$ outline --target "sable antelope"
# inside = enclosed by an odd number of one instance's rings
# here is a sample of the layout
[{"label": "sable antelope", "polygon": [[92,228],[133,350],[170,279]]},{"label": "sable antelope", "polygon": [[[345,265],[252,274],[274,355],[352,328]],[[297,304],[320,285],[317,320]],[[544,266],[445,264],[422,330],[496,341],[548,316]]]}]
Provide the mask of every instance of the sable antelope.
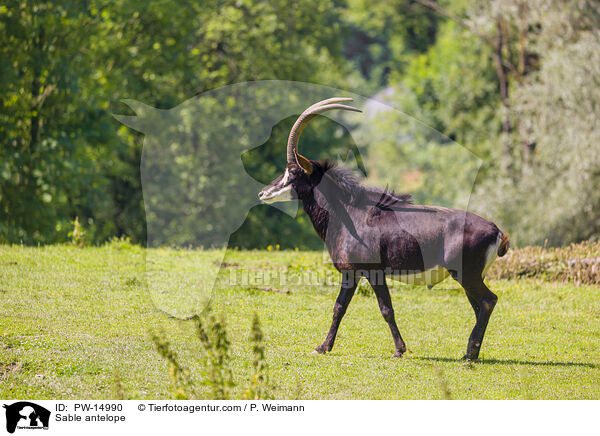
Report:
[{"label": "sable antelope", "polygon": [[332,349],[339,325],[352,298],[361,276],[366,277],[375,292],[382,316],[389,325],[396,349],[394,357],[401,357],[407,349],[396,324],[386,276],[405,281],[432,286],[450,275],[461,284],[475,313],[476,323],[469,338],[465,359],[473,360],[477,359],[489,319],[498,297],[488,289],[483,280],[486,272],[497,256],[503,256],[509,247],[508,235],[501,232],[495,224],[469,212],[441,207],[412,205],[410,195],[398,195],[382,190],[361,186],[348,170],[335,167],[328,162],[317,162],[304,157],[297,152],[300,133],[310,120],[327,111],[337,109],[361,112],[356,108],[342,104],[352,98],[333,98],[318,102],[304,111],[292,127],[287,143],[287,166],[284,173],[269,184],[258,195],[265,204],[280,201],[300,200],[317,233],[324,241],[336,269],[342,273],[341,289],[334,306],[332,323],[325,341],[314,350],[324,354]]}]

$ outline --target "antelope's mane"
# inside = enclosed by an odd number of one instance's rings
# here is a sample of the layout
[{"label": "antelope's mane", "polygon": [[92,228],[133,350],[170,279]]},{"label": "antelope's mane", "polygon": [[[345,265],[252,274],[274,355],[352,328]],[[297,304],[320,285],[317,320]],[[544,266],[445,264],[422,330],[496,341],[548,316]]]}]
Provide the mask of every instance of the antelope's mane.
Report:
[{"label": "antelope's mane", "polygon": [[326,177],[331,180],[339,192],[337,194],[341,196],[340,200],[348,204],[355,206],[375,206],[384,210],[391,210],[393,205],[412,204],[412,196],[409,194],[397,194],[387,189],[382,189],[374,187],[368,187],[363,185],[356,172],[348,168],[338,166],[335,162],[329,160],[325,160],[320,162],[311,162],[315,165],[324,173],[324,179],[320,184],[327,183]]}]

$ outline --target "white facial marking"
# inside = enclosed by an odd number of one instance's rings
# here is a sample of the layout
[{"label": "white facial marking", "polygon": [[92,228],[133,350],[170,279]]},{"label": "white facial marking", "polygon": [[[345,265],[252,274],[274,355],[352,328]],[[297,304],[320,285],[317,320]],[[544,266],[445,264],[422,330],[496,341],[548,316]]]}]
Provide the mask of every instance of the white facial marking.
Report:
[{"label": "white facial marking", "polygon": [[290,184],[278,190],[274,191],[270,191],[265,195],[268,195],[268,198],[260,198],[265,203],[271,203],[279,201],[290,201],[295,199],[292,196],[292,189],[293,189],[291,184]]},{"label": "white facial marking", "polygon": [[259,195],[259,197],[262,202],[270,204],[271,203],[281,201],[291,201],[296,199],[292,196],[293,187],[290,181],[291,176],[287,167],[280,181],[275,185],[264,189]]},{"label": "white facial marking", "polygon": [[289,171],[286,167],[286,169],[283,176],[281,183],[284,185],[286,185],[288,183],[289,177]]}]

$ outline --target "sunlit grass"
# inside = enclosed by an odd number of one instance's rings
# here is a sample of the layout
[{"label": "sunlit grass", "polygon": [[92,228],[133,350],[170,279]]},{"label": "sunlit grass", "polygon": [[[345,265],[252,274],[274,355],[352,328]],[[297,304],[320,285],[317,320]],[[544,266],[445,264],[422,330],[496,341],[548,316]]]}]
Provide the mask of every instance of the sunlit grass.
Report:
[{"label": "sunlit grass", "polygon": [[248,339],[254,312],[259,315],[264,333],[271,391],[275,398],[329,399],[382,398],[429,399],[450,398],[505,399],[529,398],[552,399],[600,399],[600,288],[534,280],[491,281],[489,285],[499,297],[482,349],[481,362],[466,364],[457,359],[463,355],[474,317],[463,291],[449,279],[430,290],[390,282],[398,326],[412,353],[394,360],[391,336],[371,292],[361,292],[351,303],[332,352],[325,356],[312,354],[313,348],[325,339],[337,290],[337,276],[321,252],[283,251],[223,251],[143,250],[130,244],[113,244],[102,247],[81,249],[68,246],[33,248],[0,246],[0,396],[6,398],[114,398],[120,395],[130,398],[169,398],[172,393],[166,363],[155,353],[148,332],[162,332],[196,380],[202,378],[197,358],[200,348],[191,322],[173,318],[191,315],[204,307],[207,295],[198,296],[198,284],[221,264],[214,294],[210,295],[214,311],[225,315],[232,344],[232,367],[237,384],[233,397],[241,398],[251,373],[252,355]]}]

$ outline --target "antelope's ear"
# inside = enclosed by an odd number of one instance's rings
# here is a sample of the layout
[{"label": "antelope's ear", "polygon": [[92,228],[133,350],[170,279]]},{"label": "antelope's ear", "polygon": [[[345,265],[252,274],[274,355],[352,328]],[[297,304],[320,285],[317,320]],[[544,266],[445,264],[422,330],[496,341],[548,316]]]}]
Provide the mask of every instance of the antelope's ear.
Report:
[{"label": "antelope's ear", "polygon": [[148,120],[157,109],[135,100],[126,99],[120,101],[130,107],[137,115],[133,116],[112,114],[111,115],[123,124],[133,129],[141,132],[145,131],[144,127],[148,124]]},{"label": "antelope's ear", "polygon": [[306,158],[298,153],[295,153],[296,158],[298,165],[302,167],[307,174],[310,175],[313,171],[313,167],[311,162]]}]

